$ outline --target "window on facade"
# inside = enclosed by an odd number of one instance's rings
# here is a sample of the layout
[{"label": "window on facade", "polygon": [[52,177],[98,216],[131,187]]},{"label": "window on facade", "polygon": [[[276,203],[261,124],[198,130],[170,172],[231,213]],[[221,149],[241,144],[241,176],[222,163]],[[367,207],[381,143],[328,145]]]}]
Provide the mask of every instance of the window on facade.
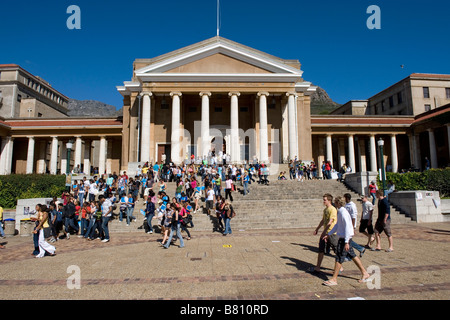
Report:
[{"label": "window on facade", "polygon": [[394,105],[394,98],[392,95],[389,99],[389,106],[391,109]]},{"label": "window on facade", "polygon": [[381,111],[384,112],[385,110],[385,103],[384,99],[381,103]]},{"label": "window on facade", "polygon": [[431,105],[429,104],[425,104],[425,112],[432,110],[431,109]]},{"label": "window on facade", "polygon": [[444,89],[446,90],[446,99],[450,99],[450,88],[449,88]]},{"label": "window on facade", "polygon": [[22,97],[19,93],[17,96],[17,101],[20,102],[21,102]]},{"label": "window on facade", "polygon": [[44,115],[42,113],[38,113],[38,117],[42,117]]},{"label": "window on facade", "polygon": [[430,98],[429,87],[423,87],[423,92],[424,98]]}]

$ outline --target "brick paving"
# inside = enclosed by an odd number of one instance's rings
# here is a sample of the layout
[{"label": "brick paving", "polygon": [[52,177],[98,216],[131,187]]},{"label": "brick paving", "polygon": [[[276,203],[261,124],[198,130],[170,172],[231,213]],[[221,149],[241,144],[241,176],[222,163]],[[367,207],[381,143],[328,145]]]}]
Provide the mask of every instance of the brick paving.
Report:
[{"label": "brick paving", "polygon": [[[110,243],[102,243],[98,240],[90,241],[72,236],[70,240],[61,239],[55,244],[57,256],[38,259],[31,255],[33,244],[31,237],[14,236],[6,238],[6,249],[0,249],[0,291],[2,300],[40,299],[96,299],[119,300],[136,299],[169,300],[173,299],[206,300],[342,300],[354,297],[361,297],[367,300],[448,300],[450,296],[450,223],[392,225],[395,252],[366,252],[362,259],[364,266],[377,266],[381,272],[381,284],[379,289],[370,289],[367,284],[358,284],[359,272],[351,261],[344,264],[345,271],[338,278],[338,287],[324,287],[321,282],[331,277],[334,261],[333,256],[325,256],[320,275],[307,274],[306,269],[316,263],[318,236],[312,235],[313,229],[264,230],[239,230],[239,226],[233,226],[233,235],[224,237],[219,233],[191,230],[192,239],[185,242],[185,248],[179,248],[178,243],[165,250],[157,242],[162,238],[160,234],[130,233],[112,233]],[[71,266],[76,266],[80,272],[80,289],[70,289],[68,285],[73,273],[67,270]],[[354,239],[361,244],[365,244],[365,237],[356,234]],[[388,241],[383,234],[382,245],[385,249]]]}]

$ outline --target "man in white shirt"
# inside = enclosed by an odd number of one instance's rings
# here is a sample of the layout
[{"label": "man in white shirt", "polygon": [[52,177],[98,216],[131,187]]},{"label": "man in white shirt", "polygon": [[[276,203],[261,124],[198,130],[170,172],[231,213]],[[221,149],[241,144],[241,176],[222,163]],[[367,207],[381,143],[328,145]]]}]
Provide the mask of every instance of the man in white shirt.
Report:
[{"label": "man in white shirt", "polygon": [[372,202],[368,201],[367,196],[364,195],[362,198],[362,215],[360,223],[359,232],[367,236],[368,237],[368,241],[366,245],[366,248],[370,248],[375,239],[374,235],[374,231],[372,223],[372,218],[374,210],[374,206]]},{"label": "man in white shirt", "polygon": [[99,197],[99,202],[101,203],[102,217],[102,228],[104,235],[104,239],[100,242],[108,242],[110,241],[109,236],[109,231],[108,226],[109,220],[112,215],[112,204],[110,200],[101,194]]},{"label": "man in white shirt", "polygon": [[[346,204],[345,203],[345,208],[349,213],[351,217],[353,228],[356,229],[356,223],[358,214],[356,204],[352,201],[351,200],[351,194],[347,193],[344,196]],[[353,241],[352,242],[352,247],[358,251],[360,252],[360,258],[363,255],[366,249],[362,246]]]},{"label": "man in white shirt", "polygon": [[337,209],[337,222],[329,233],[323,237],[324,240],[328,240],[329,236],[336,232],[339,239],[336,250],[336,258],[333,276],[330,280],[324,282],[323,284],[327,286],[332,286],[337,285],[337,279],[343,263],[347,259],[351,259],[357,266],[361,273],[360,283],[365,282],[370,276],[362,265],[361,261],[354,252],[351,244],[354,233],[354,230],[350,214],[344,207],[346,203],[343,197],[339,196],[335,198],[334,203]]},{"label": "man in white shirt", "polygon": [[207,190],[206,195],[206,208],[208,216],[210,214],[210,210],[215,210],[214,206],[215,200],[215,195],[214,191],[210,185]]}]

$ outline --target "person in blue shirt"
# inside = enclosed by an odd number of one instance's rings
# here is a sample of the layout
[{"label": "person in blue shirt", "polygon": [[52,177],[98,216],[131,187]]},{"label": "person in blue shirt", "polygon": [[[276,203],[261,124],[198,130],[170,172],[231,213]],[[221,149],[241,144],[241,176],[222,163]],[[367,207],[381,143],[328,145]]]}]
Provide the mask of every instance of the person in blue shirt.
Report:
[{"label": "person in blue shirt", "polygon": [[136,217],[133,216],[134,207],[135,207],[134,199],[131,193],[129,193],[127,202],[127,224],[129,227],[130,221],[131,219],[135,221],[136,221]]},{"label": "person in blue shirt", "polygon": [[[156,207],[155,208],[155,204],[151,201],[147,201],[146,207],[145,210],[145,216],[146,222],[144,222],[144,224],[145,232],[151,234],[153,233],[152,220],[154,216]],[[150,200],[155,194],[152,189],[151,191],[150,189],[149,194]]]},{"label": "person in blue shirt", "polygon": [[245,170],[243,180],[244,196],[245,196],[249,193],[248,188],[249,180],[249,176],[247,172]]}]

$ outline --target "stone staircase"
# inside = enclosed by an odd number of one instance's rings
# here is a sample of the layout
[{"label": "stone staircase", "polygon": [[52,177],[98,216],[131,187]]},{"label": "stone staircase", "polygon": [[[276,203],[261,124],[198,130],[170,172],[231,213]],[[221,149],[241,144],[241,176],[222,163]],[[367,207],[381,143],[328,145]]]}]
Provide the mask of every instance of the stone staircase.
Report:
[{"label": "stone staircase", "polygon": [[[249,185],[250,193],[244,197],[242,192],[243,188],[238,185],[237,191],[233,192],[233,200],[232,204],[236,212],[236,216],[232,221],[232,229],[236,230],[247,229],[280,229],[316,227],[322,218],[323,208],[322,197],[325,192],[336,196],[350,193],[358,209],[358,226],[362,211],[362,204],[359,199],[359,195],[350,190],[343,184],[335,180],[312,180],[301,182],[293,180],[277,180],[273,176],[268,186],[255,183]],[[126,222],[119,223],[118,218],[110,222],[110,232],[145,232],[139,229],[143,224],[143,215],[138,211],[144,207],[142,198],[137,204],[134,213],[138,221],[132,222],[130,226],[126,226]],[[204,202],[201,202],[201,209],[193,215],[195,228],[192,230],[201,231],[213,231],[216,218],[203,213]],[[399,224],[414,223],[411,219],[402,214],[391,206],[391,218],[392,224]],[[175,183],[168,183],[167,193],[172,198],[175,193]],[[375,206],[374,218],[378,216],[377,206]],[[157,224],[155,219],[152,224]]]}]

